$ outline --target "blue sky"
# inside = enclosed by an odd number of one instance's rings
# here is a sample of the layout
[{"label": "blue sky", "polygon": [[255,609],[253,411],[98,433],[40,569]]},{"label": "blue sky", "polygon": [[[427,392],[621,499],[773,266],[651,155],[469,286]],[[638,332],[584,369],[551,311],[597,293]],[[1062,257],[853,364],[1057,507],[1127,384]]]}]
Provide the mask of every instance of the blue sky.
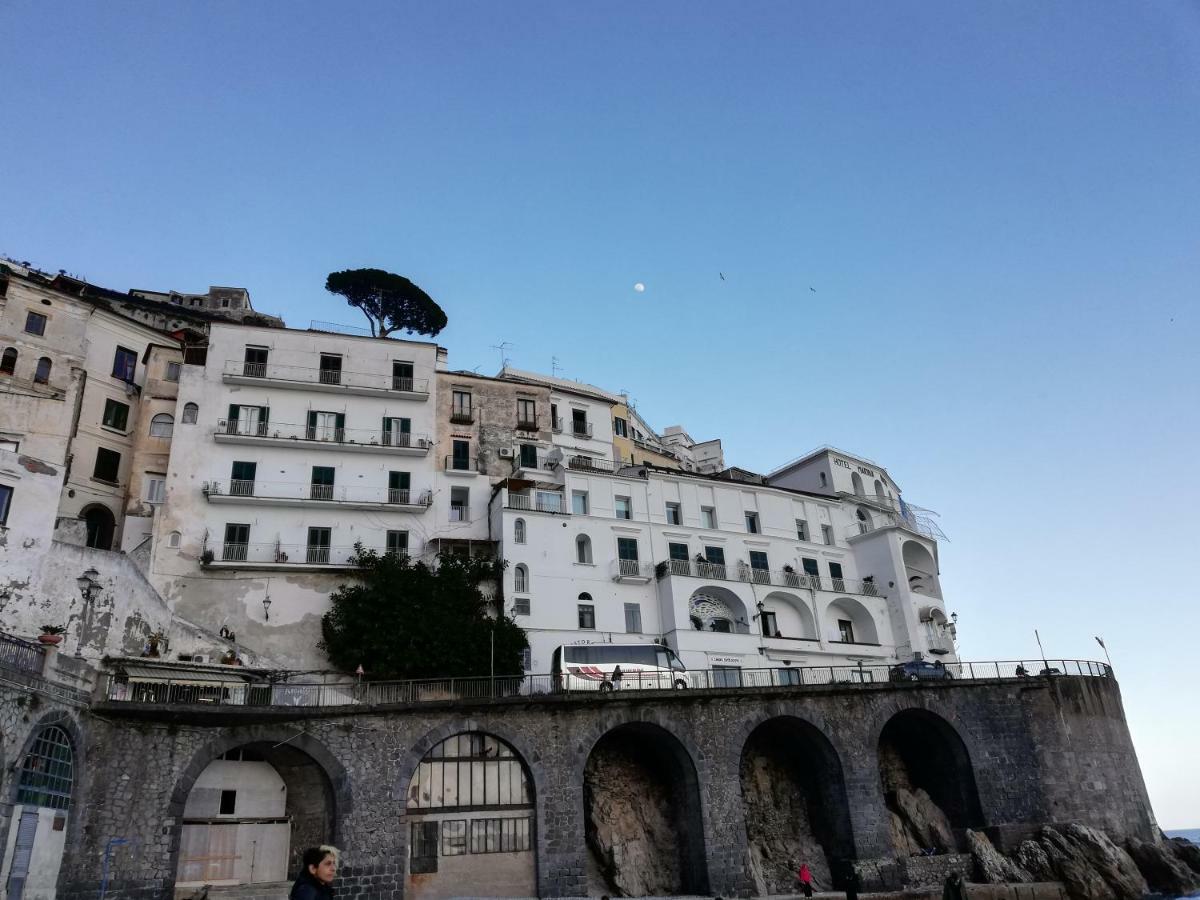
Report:
[{"label": "blue sky", "polygon": [[0,140],[0,252],[110,286],[202,291],[210,284],[248,286],[256,306],[304,327],[310,319],[362,323],[322,287],[330,270],[370,265],[405,273],[441,301],[452,323],[441,336],[455,367],[496,370],[495,344],[507,339],[514,366],[548,371],[556,355],[566,375],[630,391],[652,425],[684,424],[696,438],[722,437],[729,462],[764,470],[826,442],[884,463],[912,501],[938,510],[951,542],[942,549],[943,580],[969,659],[1032,656],[1036,627],[1052,656],[1097,658],[1093,634],[1105,635],[1118,668],[1136,745],[1163,826],[1200,826],[1200,779],[1187,761],[1200,743],[1200,722],[1185,699],[1197,684],[1196,475],[1200,244],[1200,4],[1162,3],[555,3],[303,4],[6,3],[0,78],[8,108]]}]

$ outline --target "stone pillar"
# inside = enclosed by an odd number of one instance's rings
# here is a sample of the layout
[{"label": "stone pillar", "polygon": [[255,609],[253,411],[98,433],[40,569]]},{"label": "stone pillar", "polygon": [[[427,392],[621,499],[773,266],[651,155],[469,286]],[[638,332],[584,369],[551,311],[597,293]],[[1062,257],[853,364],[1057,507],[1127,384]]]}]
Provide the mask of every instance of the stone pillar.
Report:
[{"label": "stone pillar", "polygon": [[843,759],[844,773],[857,859],[869,859],[894,856],[888,813],[883,793],[879,768],[878,752],[876,747],[862,747],[853,756]]}]

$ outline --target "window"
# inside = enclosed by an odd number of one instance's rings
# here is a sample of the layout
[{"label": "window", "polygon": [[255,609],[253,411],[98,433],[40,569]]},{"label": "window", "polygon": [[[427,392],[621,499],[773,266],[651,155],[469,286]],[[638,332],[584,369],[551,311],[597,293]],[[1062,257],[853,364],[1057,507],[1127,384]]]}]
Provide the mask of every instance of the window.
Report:
[{"label": "window", "polygon": [[469,471],[471,467],[470,464],[470,442],[465,440],[453,440],[452,447],[451,468],[456,471]]},{"label": "window", "polygon": [[408,532],[404,530],[388,530],[386,533],[386,552],[404,556],[408,555]]},{"label": "window", "polygon": [[531,850],[531,818],[492,818],[492,819],[471,819],[471,854],[497,853],[509,853]]},{"label": "window", "polygon": [[615,435],[619,437],[627,437],[628,435],[626,419],[619,417],[614,417],[613,426]]},{"label": "window", "polygon": [[845,591],[846,587],[843,577],[843,570],[841,564],[830,561],[829,566],[830,576],[833,583],[832,587],[834,591]]},{"label": "window", "polygon": [[464,487],[454,487],[451,491],[450,522],[469,522],[469,489]]},{"label": "window", "polygon": [[177,531],[172,531],[168,537],[168,547],[173,548],[178,548],[181,543],[181,533]]},{"label": "window", "polygon": [[173,417],[169,414],[161,413],[154,416],[151,421],[149,432],[150,436],[168,438],[172,436],[173,428]]},{"label": "window", "polygon": [[451,421],[469,423],[473,421],[472,414],[472,395],[468,392],[455,390],[452,394],[452,400]]},{"label": "window", "polygon": [[629,497],[616,496],[614,500],[615,512],[616,517],[620,519],[624,519],[628,520],[632,518],[632,505]]},{"label": "window", "polygon": [[827,475],[825,472],[820,472],[819,477],[820,487],[826,487],[828,482]]},{"label": "window", "polygon": [[388,490],[388,502],[398,504],[408,504],[412,503],[411,486],[411,474],[406,471],[389,471]]},{"label": "window", "polygon": [[575,515],[588,515],[589,506],[588,501],[588,492],[584,491],[572,491],[572,510]]},{"label": "window", "polygon": [[582,603],[577,605],[578,623],[579,629],[595,630],[595,622],[594,605]]},{"label": "window", "polygon": [[557,404],[552,403],[550,407],[552,423],[552,429],[557,432],[562,432],[562,424],[561,420],[558,416]]},{"label": "window", "polygon": [[153,504],[160,504],[164,502],[165,496],[165,476],[160,474],[156,476],[146,472],[146,502]]},{"label": "window", "polygon": [[618,558],[623,561],[630,561],[636,563],[639,559],[639,550],[637,538],[631,538],[621,537],[617,539],[618,551]]},{"label": "window", "polygon": [[17,439],[0,437],[0,450],[15,453],[19,451],[20,442]]},{"label": "window", "polygon": [[317,500],[333,500],[335,477],[335,471],[334,467],[318,466],[313,466],[311,470],[310,483],[310,498]]},{"label": "window", "polygon": [[0,357],[0,374],[10,375],[14,374],[15,369],[18,357],[18,351],[14,348],[10,347],[5,349]]},{"label": "window", "polygon": [[319,361],[319,379],[321,384],[341,384],[342,362],[342,355],[321,353]]},{"label": "window", "polygon": [[535,401],[526,399],[517,399],[517,428],[537,428],[536,404]]},{"label": "window", "polygon": [[514,592],[528,592],[529,588],[529,576],[527,566],[520,564],[514,568]]},{"label": "window", "polygon": [[690,574],[689,557],[689,546],[685,543],[675,543],[673,542],[668,544],[670,565],[671,571],[677,574]]},{"label": "window", "polygon": [[134,351],[118,346],[115,351],[112,375],[126,382],[133,382],[136,371],[137,355]]},{"label": "window", "polygon": [[411,447],[411,419],[400,417],[383,417],[382,424],[383,446]]},{"label": "window", "polygon": [[168,382],[178,382],[180,378],[181,368],[181,363],[177,361],[168,361],[166,367],[164,379]]},{"label": "window", "polygon": [[269,417],[269,407],[239,405],[231,404],[229,408],[228,419],[225,427],[226,433],[262,436],[266,436]]},{"label": "window", "polygon": [[130,406],[111,399],[106,399],[102,421],[102,425],[122,431],[126,429]]},{"label": "window", "polygon": [[97,452],[93,473],[93,479],[113,483],[118,483],[121,454],[115,451],[106,448],[100,447]]},{"label": "window", "polygon": [[31,334],[39,336],[44,335],[47,322],[47,316],[33,311],[28,311],[24,328],[25,332]]},{"label": "window", "polygon": [[747,511],[745,514],[745,523],[747,532],[753,534],[759,533],[758,513]]},{"label": "window", "polygon": [[533,444],[521,444],[519,448],[519,457],[521,467],[534,469],[538,469],[537,450],[537,446]]},{"label": "window", "polygon": [[717,529],[715,507],[706,506],[701,508],[702,516],[702,527],[709,529]]},{"label": "window", "polygon": [[768,553],[761,551],[749,551],[750,563],[752,569],[759,570],[769,570]]},{"label": "window", "polygon": [[827,545],[833,545],[834,543],[833,530],[831,525],[823,525],[821,526],[823,542]]},{"label": "window", "polygon": [[344,434],[345,418],[344,414],[330,411],[308,410],[307,415],[307,423],[306,436],[308,440],[340,442],[344,441]]},{"label": "window", "polygon": [[38,360],[33,379],[34,383],[43,384],[48,384],[52,363],[48,357],[43,357]]},{"label": "window", "polygon": [[514,521],[514,542],[518,544],[522,544],[526,543],[526,524],[524,519],[519,518]]},{"label": "window", "polygon": [[17,803],[32,806],[61,810],[67,810],[70,805],[73,781],[73,749],[66,733],[61,727],[50,725],[41,730],[24,760],[18,782]]},{"label": "window", "polygon": [[[705,558],[707,563],[711,566],[719,567],[723,570],[725,563],[724,551],[722,547],[710,546],[705,546]],[[721,573],[717,577],[724,577]]]},{"label": "window", "polygon": [[642,624],[640,610],[640,605],[636,603],[624,603],[625,625],[626,633],[642,633]]},{"label": "window", "polygon": [[196,424],[198,420],[198,405],[190,402],[185,404],[181,421],[182,424]]},{"label": "window", "polygon": [[802,558],[802,567],[805,575],[819,578],[819,570],[817,560],[809,558]]},{"label": "window", "polygon": [[807,542],[809,540],[808,527],[807,522],[802,519],[796,519],[797,538],[798,540]]},{"label": "window", "polygon": [[393,361],[393,380],[392,389],[399,391],[413,391],[415,386],[414,383],[414,367],[411,362],[401,361]]},{"label": "window", "polygon": [[248,557],[250,524],[226,523],[222,556],[223,561],[245,561]]},{"label": "window", "polygon": [[589,536],[580,534],[576,539],[576,549],[577,563],[582,564],[592,564],[593,561],[591,544]]},{"label": "window", "polygon": [[248,461],[233,461],[231,468],[231,475],[230,494],[237,496],[252,496],[254,492],[254,484],[256,476],[256,462]]},{"label": "window", "polygon": [[440,823],[436,821],[417,821],[411,823],[410,856],[409,869],[412,874],[423,874],[438,872],[438,852]]},{"label": "window", "polygon": [[760,614],[760,622],[762,635],[768,637],[772,637],[779,634],[775,612],[765,611]]},{"label": "window", "polygon": [[676,502],[668,502],[666,505],[666,520],[668,525],[681,525],[681,504]]},{"label": "window", "polygon": [[331,543],[331,528],[311,527],[308,530],[307,553],[307,563],[326,564],[330,563]]},{"label": "window", "polygon": [[846,643],[855,643],[853,625],[851,621],[839,619],[837,622],[840,641]]},{"label": "window", "polygon": [[[522,650],[522,670],[526,672],[532,671],[532,654],[530,648],[527,647]],[[523,848],[528,850],[528,847]]]},{"label": "window", "polygon": [[236,814],[236,802],[237,790],[222,790],[220,796],[219,815],[229,815],[231,816]]},{"label": "window", "polygon": [[250,377],[265,377],[268,359],[268,348],[263,347],[247,346],[244,353],[243,375]]},{"label": "window", "polygon": [[7,525],[7,518],[11,504],[13,493],[12,487],[5,485],[0,485],[0,525]]},{"label": "window", "polygon": [[530,599],[526,597],[524,598],[516,598],[514,601],[514,615],[520,615],[529,616],[531,613]]}]

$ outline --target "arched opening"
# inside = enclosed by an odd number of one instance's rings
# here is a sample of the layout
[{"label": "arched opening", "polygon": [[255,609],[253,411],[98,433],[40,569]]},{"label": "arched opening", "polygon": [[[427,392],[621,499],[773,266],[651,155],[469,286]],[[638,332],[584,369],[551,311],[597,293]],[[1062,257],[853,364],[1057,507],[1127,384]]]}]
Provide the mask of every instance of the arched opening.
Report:
[{"label": "arched opening", "polygon": [[18,351],[14,348],[10,347],[5,349],[0,357],[0,374],[9,375],[14,374],[18,357]]},{"label": "arched opening", "polygon": [[856,517],[858,528],[860,534],[866,534],[873,530],[873,522],[869,513],[864,508],[860,507],[856,511]]},{"label": "arched opening", "polygon": [[529,591],[529,576],[527,567],[523,564],[518,564],[514,569],[514,591],[521,593]]},{"label": "arched opening", "polygon": [[87,546],[98,549],[111,550],[115,528],[115,518],[111,510],[99,504],[87,507],[81,511],[80,517],[86,523],[87,539]]},{"label": "arched opening", "polygon": [[827,639],[836,643],[861,644],[880,644],[876,622],[872,614],[861,602],[853,598],[841,597],[831,602],[827,608],[825,618]]},{"label": "arched opening", "polygon": [[185,404],[181,420],[182,424],[196,424],[198,420],[198,404],[191,402]]},{"label": "arched opening", "polygon": [[749,633],[749,622],[745,605],[738,595],[729,589],[716,586],[707,585],[696,590],[689,600],[688,612],[694,628],[701,630],[725,633]]},{"label": "arched opening", "polygon": [[862,479],[858,472],[852,472],[852,487],[853,493],[857,496],[864,496],[864,488]]},{"label": "arched opening", "polygon": [[903,557],[909,589],[913,593],[922,594],[939,599],[942,597],[936,562],[928,549],[917,541],[909,540],[903,544]]},{"label": "arched opening", "polygon": [[926,851],[953,852],[963,846],[964,830],[981,828],[984,824],[972,766],[965,744],[948,722],[928,710],[910,709],[894,715],[881,730],[878,750],[882,786],[889,813],[892,839],[896,854],[905,856]]},{"label": "arched opening", "polygon": [[478,731],[453,735],[432,747],[418,765],[407,788],[407,808],[409,857],[404,896],[429,900],[459,896],[523,897],[536,896],[534,789],[525,763],[510,745],[497,738]]},{"label": "arched opening", "polygon": [[585,833],[589,851],[589,895],[645,896],[707,893],[707,872],[698,781],[693,761],[684,746],[664,728],[647,723],[632,723],[612,729],[594,745],[584,769]]},{"label": "arched opening", "polygon": [[314,759],[292,745],[270,742],[250,743],[228,751],[210,762],[196,778],[183,805],[180,845],[175,887],[250,884],[286,881],[298,873],[304,848],[334,843],[334,794],[327,774]]},{"label": "arched opening", "polygon": [[802,863],[812,870],[815,890],[828,891],[841,884],[844,861],[855,857],[847,796],[841,763],[826,735],[810,723],[788,716],[765,721],[752,732],[742,750],[740,773],[745,822],[756,895],[796,893],[796,873]]},{"label": "arched opening", "polygon": [[514,523],[514,542],[518,544],[522,544],[526,543],[526,524],[525,520],[521,518],[517,518]]},{"label": "arched opening", "polygon": [[20,762],[20,770],[15,779],[15,803],[11,809],[11,832],[15,832],[14,841],[0,852],[0,866],[7,874],[8,897],[30,897],[53,896],[67,840],[67,818],[72,805],[75,762],[75,749],[72,737],[65,728],[50,723],[37,728],[27,751]]},{"label": "arched opening", "polygon": [[885,492],[881,480],[877,479],[874,482],[874,489],[876,497],[882,500],[885,498]]},{"label": "arched opening", "polygon": [[38,360],[35,371],[34,378],[34,383],[43,384],[48,384],[52,365],[52,361],[47,357],[43,357]]},{"label": "arched opening", "polygon": [[581,564],[590,564],[593,562],[591,542],[589,536],[580,534],[576,538],[576,550],[577,562]]},{"label": "arched opening", "polygon": [[174,418],[169,414],[165,413],[161,413],[152,417],[150,427],[149,436],[167,438],[172,437]]},{"label": "arched opening", "polygon": [[792,594],[781,592],[773,592],[763,599],[763,610],[759,614],[760,631],[764,636],[794,639],[816,640],[818,636],[814,615],[807,602]]}]

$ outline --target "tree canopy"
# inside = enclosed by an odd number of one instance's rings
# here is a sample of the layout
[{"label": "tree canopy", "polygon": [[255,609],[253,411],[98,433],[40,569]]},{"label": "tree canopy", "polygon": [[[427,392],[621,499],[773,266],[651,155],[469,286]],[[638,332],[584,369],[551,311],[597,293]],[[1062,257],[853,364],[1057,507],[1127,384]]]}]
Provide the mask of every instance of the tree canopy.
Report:
[{"label": "tree canopy", "polygon": [[495,675],[522,675],[522,653],[529,645],[524,631],[506,616],[489,617],[490,602],[480,585],[493,581],[498,595],[505,565],[502,561],[442,554],[434,567],[395,553],[380,554],[357,544],[354,562],[358,565],[355,582],[343,585],[331,595],[331,609],[323,616],[321,647],[336,667],[350,673],[361,664],[370,678],[379,679],[486,676],[490,674],[491,640],[494,634]]},{"label": "tree canopy", "polygon": [[448,320],[445,312],[428,294],[406,277],[378,269],[367,268],[329,273],[325,286],[327,291],[343,296],[348,304],[361,310],[368,319],[374,336],[385,337],[393,331],[403,331],[435,337],[446,325]]}]

